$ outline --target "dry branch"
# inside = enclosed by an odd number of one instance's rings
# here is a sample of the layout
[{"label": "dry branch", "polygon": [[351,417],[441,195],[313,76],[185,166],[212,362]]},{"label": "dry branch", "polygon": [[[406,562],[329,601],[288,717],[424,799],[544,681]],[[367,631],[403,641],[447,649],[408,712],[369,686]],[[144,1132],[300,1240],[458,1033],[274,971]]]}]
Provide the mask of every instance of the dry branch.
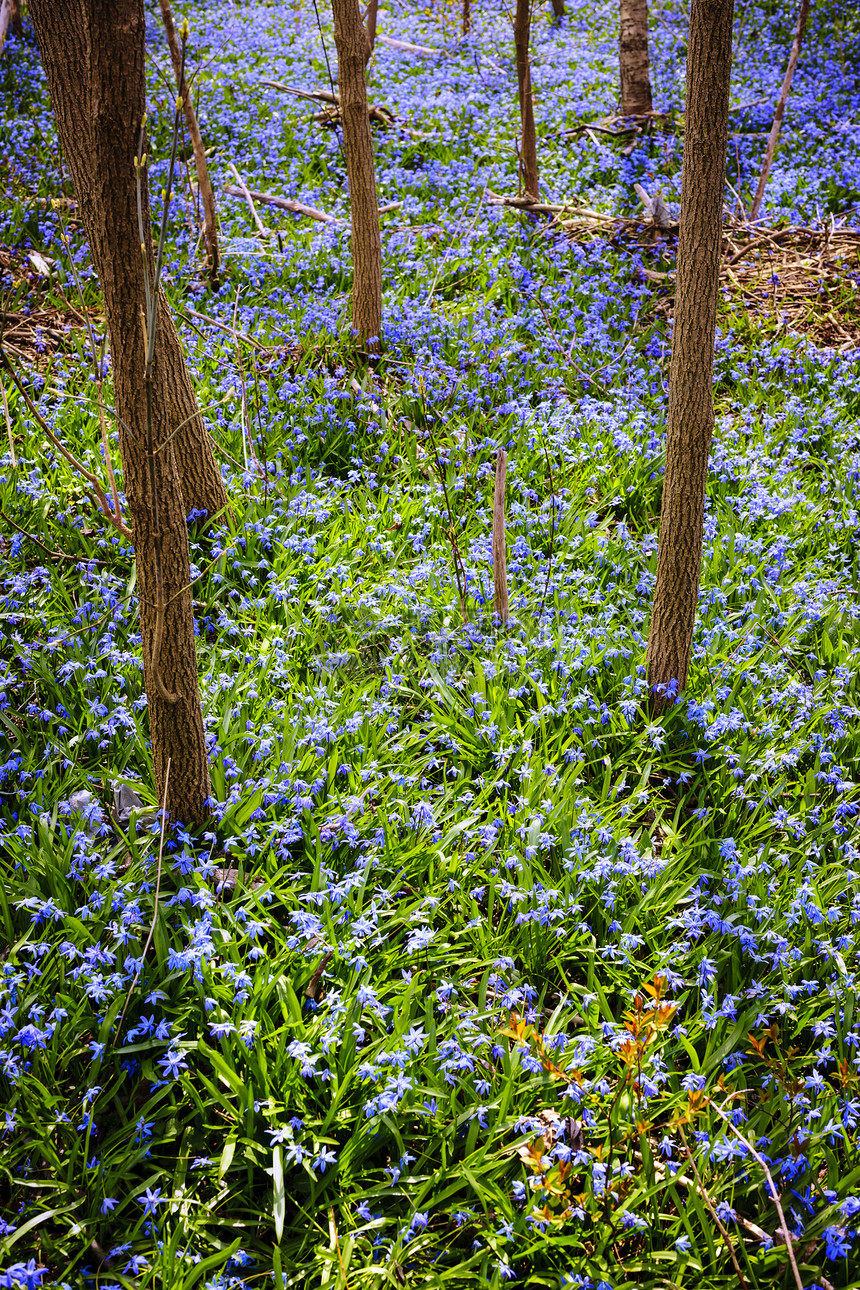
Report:
[{"label": "dry branch", "polygon": [[797,26],[790,55],[765,153],[763,164],[751,210],[751,219],[756,220],[759,214],[770,167],[775,150],[796,65],[800,51],[810,6],[810,0],[801,0]]},{"label": "dry branch", "polygon": [[97,505],[107,520],[124,538],[133,539],[133,534],[125,525],[120,517],[112,512],[107,496],[100,480],[81,463],[62,443],[41,415],[31,398],[17,372],[0,345],[0,360],[23,398],[29,411],[48,439],[79,475],[89,483],[93,491]]},{"label": "dry branch", "polygon": [[[320,102],[329,105],[329,109],[313,118],[321,124],[336,124],[340,118],[340,97],[328,91],[309,91],[297,89],[276,81],[262,80],[261,84],[291,95],[302,100]],[[368,104],[368,118],[387,127],[395,123],[397,116],[387,108]],[[376,40],[384,40],[379,35]]]},{"label": "dry branch", "polygon": [[442,51],[428,47],[412,44],[412,43],[377,34],[376,41],[382,43],[395,50],[414,53],[427,56],[436,54]]},{"label": "dry branch", "polygon": [[[254,190],[227,185],[223,188],[227,194],[269,204],[296,214],[327,224],[348,224],[348,220],[339,219],[324,212],[294,200]],[[402,200],[379,207],[379,215],[398,209],[403,205]]]},{"label": "dry branch", "polygon": [[233,164],[229,162],[229,168],[233,174],[239,186],[239,190],[248,205],[253,218],[259,233],[264,237],[268,235],[268,231],[262,222],[255,208],[253,199],[241,176]]},{"label": "dry branch", "polygon": [[184,47],[187,36],[187,21],[183,24],[181,45],[177,35],[173,15],[169,0],[159,0],[167,41],[192,147],[198,181],[198,190],[203,210],[203,233],[207,249],[210,276],[213,283],[217,283],[220,262],[215,201],[209,174],[205,150],[188,82],[184,74]]},{"label": "dry branch", "polygon": [[230,195],[250,199],[255,202],[262,202],[317,221],[328,224],[337,222],[334,217],[322,211],[294,200],[285,198],[272,194],[247,189],[244,185],[240,187],[228,185],[223,190]]}]

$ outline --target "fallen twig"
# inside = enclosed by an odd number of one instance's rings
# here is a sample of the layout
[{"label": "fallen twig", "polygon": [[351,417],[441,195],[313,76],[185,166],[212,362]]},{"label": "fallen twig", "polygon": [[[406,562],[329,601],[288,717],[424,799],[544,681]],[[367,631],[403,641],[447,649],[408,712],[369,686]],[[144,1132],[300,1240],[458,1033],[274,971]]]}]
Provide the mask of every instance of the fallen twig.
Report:
[{"label": "fallen twig", "polygon": [[[51,556],[58,559],[78,561],[86,561],[88,557],[65,553],[55,550],[47,546],[37,537],[20,526],[0,508],[0,517],[8,523],[27,539],[34,543]],[[97,563],[102,564],[107,562],[99,561]]]},{"label": "fallen twig", "polygon": [[269,232],[263,224],[254,206],[254,202],[248,189],[236,168],[231,161],[228,165],[236,180],[239,186],[241,195],[245,198],[259,232],[264,237],[268,236]]},{"label": "fallen twig", "polygon": [[[280,82],[266,80],[262,80],[260,84],[289,94],[302,100],[322,102],[326,104],[340,112],[340,99],[337,94],[327,91],[309,91],[297,89]],[[396,115],[388,109],[368,104],[368,117],[385,126],[391,126],[396,120]],[[328,112],[314,118],[321,123],[326,123],[334,119]]]},{"label": "fallen twig", "polygon": [[280,82],[263,79],[260,83],[267,87],[281,91],[303,100],[323,102],[339,106],[339,98],[336,94],[326,91],[307,91],[288,86]]},{"label": "fallen twig", "polygon": [[[350,221],[333,217],[327,213],[294,200],[254,190],[249,190],[237,188],[231,185],[226,185],[224,191],[233,196],[246,197],[246,193],[255,201],[260,201],[288,211],[295,214],[328,224],[337,225],[347,225]],[[379,215],[398,209],[404,204],[401,200],[378,207]]]},{"label": "fallen twig", "polygon": [[309,218],[316,221],[329,224],[337,222],[334,217],[322,211],[294,200],[281,197],[276,195],[247,189],[243,184],[242,188],[226,185],[224,191],[231,195],[266,203],[295,214]]},{"label": "fallen twig", "polygon": [[396,39],[379,34],[376,34],[376,41],[396,50],[429,56],[442,52],[442,51],[428,47],[413,44],[409,42]]},{"label": "fallen twig", "polygon": [[716,1211],[699,1173],[693,1156],[690,1150],[681,1125],[679,1123],[678,1130],[688,1160],[695,1176],[698,1191],[706,1205],[723,1239],[735,1270],[742,1290],[746,1290],[746,1284],[739,1265],[731,1238]]},{"label": "fallen twig", "polygon": [[62,443],[47,424],[31,399],[31,398],[0,343],[0,362],[5,366],[32,415],[52,444],[70,464],[93,488],[98,506],[110,524],[125,538],[132,539],[133,535],[120,518],[111,511],[107,496],[98,478],[83,465]]},{"label": "fallen twig", "polygon": [[[184,317],[196,318],[223,331],[232,337],[234,332],[231,328],[221,322],[188,307],[184,310],[174,305],[174,311]],[[237,331],[235,334],[244,342],[262,352],[266,352],[267,347],[241,331]]]},{"label": "fallen twig", "polygon": [[710,1106],[724,1122],[729,1130],[739,1139],[762,1169],[767,1180],[774,1203],[778,1213],[797,1290],[804,1290],[803,1284],[795,1257],[792,1238],[773,1179],[765,1160],[756,1150],[748,1139],[739,1131],[730,1118],[722,1109],[711,1102]]}]

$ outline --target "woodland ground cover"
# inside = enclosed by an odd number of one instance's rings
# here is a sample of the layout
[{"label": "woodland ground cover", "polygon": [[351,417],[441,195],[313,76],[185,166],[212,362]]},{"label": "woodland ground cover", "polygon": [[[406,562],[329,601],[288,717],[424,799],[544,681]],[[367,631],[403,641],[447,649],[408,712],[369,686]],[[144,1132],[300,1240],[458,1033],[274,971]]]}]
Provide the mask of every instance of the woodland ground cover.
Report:
[{"label": "woodland ground cover", "polygon": [[[222,527],[192,528],[200,668],[216,802],[208,830],[161,829],[152,795],[130,547],[105,532],[64,460],[44,445],[13,390],[7,395],[18,437],[3,459],[2,726],[1,1266],[8,1284],[131,1286],[378,1285],[737,1285],[716,1211],[749,1287],[794,1284],[762,1160],[776,1182],[805,1286],[852,1286],[860,1225],[860,1024],[855,1014],[860,871],[857,839],[860,434],[856,350],[833,351],[725,299],[717,338],[716,411],[698,622],[688,689],[658,724],[647,717],[643,655],[656,558],[669,334],[641,266],[668,267],[673,249],[577,242],[484,202],[514,185],[515,80],[508,14],[488,2],[463,40],[454,9],[383,8],[381,32],[445,50],[430,59],[377,47],[369,93],[412,127],[375,133],[381,203],[403,203],[384,217],[385,355],[372,365],[352,353],[344,330],[350,270],[347,225],[320,227],[264,210],[275,237],[259,238],[245,206],[221,193],[233,161],[249,185],[347,216],[339,139],[263,79],[326,89],[328,72],[313,7],[200,5],[190,14],[192,63],[200,59],[200,113],[220,200],[228,279],[216,296],[196,272],[184,187],[175,186],[168,288],[230,488],[233,513]],[[677,202],[681,151],[675,129],[622,148],[567,129],[611,110],[617,89],[611,10],[584,4],[559,25],[535,19],[534,73],[541,168],[548,194],[621,215],[633,213],[635,180]],[[837,7],[814,9],[764,207],[768,222],[851,219],[860,195],[860,27]],[[34,44],[11,38],[3,61],[6,273],[35,309],[74,292],[58,214],[29,200],[67,193]],[[749,198],[793,17],[772,5],[748,8],[737,18],[731,186]],[[39,335],[30,377],[44,416],[84,460],[102,469],[87,333],[69,326],[62,349]],[[509,451],[510,629],[492,619],[491,478],[497,447]],[[655,107],[683,106],[684,10],[674,2],[652,12]],[[152,151],[164,158],[170,142],[165,49],[152,22]],[[87,302],[99,299],[84,244],[68,233]],[[57,262],[47,283],[21,269],[31,247]],[[119,822],[112,791],[131,785],[145,806]]]}]

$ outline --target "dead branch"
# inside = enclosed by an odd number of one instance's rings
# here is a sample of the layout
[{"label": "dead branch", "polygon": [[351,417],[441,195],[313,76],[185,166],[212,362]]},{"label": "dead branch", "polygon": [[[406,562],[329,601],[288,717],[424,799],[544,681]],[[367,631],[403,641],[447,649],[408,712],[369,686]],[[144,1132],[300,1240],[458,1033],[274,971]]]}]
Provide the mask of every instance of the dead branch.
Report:
[{"label": "dead branch", "polygon": [[437,49],[418,45],[408,42],[377,34],[376,41],[382,43],[395,50],[429,56],[444,52]]},{"label": "dead branch", "polygon": [[801,0],[797,26],[773,122],[770,133],[760,176],[751,209],[751,219],[756,220],[759,214],[770,167],[778,139],[795,68],[799,55],[810,7],[810,0]]},{"label": "dead branch", "polygon": [[[340,119],[340,97],[328,91],[309,91],[297,89],[276,81],[262,80],[261,84],[291,95],[302,100],[319,102],[330,105],[328,111],[315,115],[314,120],[321,124],[330,125],[337,124]],[[397,118],[390,109],[374,105],[368,105],[368,114],[369,118],[386,127],[393,125]],[[377,35],[377,40],[382,41],[383,37]]]},{"label": "dead branch", "polygon": [[51,443],[69,463],[75,471],[91,485],[98,505],[108,522],[126,539],[132,539],[133,535],[118,516],[114,515],[110,507],[106,493],[98,478],[91,472],[66,448],[47,424],[39,412],[0,343],[0,362],[5,367],[32,415]]},{"label": "dead branch", "polygon": [[233,163],[228,163],[230,169],[239,185],[240,193],[246,200],[259,233],[264,237],[268,236],[268,231],[262,222],[257,212],[252,198],[248,189],[239,173]]},{"label": "dead branch", "polygon": [[324,212],[296,201],[275,195],[247,189],[244,185],[240,187],[228,186],[223,190],[232,196],[237,196],[272,205],[280,209],[324,223],[329,224],[337,222],[334,217]]}]

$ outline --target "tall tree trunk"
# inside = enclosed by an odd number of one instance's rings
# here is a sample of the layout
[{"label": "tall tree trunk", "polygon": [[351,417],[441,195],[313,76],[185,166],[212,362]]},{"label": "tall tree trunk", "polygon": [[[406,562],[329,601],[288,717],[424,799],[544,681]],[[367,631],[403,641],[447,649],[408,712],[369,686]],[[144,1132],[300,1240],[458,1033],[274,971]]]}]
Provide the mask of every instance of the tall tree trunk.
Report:
[{"label": "tall tree trunk", "polygon": [[[0,54],[2,54],[5,44],[7,32],[10,28],[14,31],[15,5],[15,0],[0,0]],[[19,25],[20,23],[20,8],[18,13]]]},{"label": "tall tree trunk", "polygon": [[471,5],[470,0],[462,0],[462,34],[465,35],[469,34],[471,27]]},{"label": "tall tree trunk", "polygon": [[552,7],[554,16],[559,19],[565,16],[566,13],[564,0],[552,0]]},{"label": "tall tree trunk", "polygon": [[652,111],[652,100],[649,70],[648,45],[648,0],[620,0],[620,26],[619,57],[621,100],[621,111],[624,116],[642,116]]},{"label": "tall tree trunk", "polygon": [[[195,511],[214,517],[228,507],[227,493],[215,459],[212,444],[199,410],[179,337],[165,297],[162,292],[156,346],[156,378],[159,398],[163,400],[169,425],[176,428],[172,440],[186,514]],[[171,780],[176,772],[171,770]]]},{"label": "tall tree trunk", "polygon": [[758,219],[769,172],[779,135],[794,72],[800,51],[810,7],[810,0],[801,0],[797,26],[789,59],[767,145],[760,175],[750,213],[750,220],[754,221]]},{"label": "tall tree trunk", "polygon": [[359,8],[359,0],[332,0],[338,63],[339,92],[350,193],[353,275],[352,298],[352,326],[363,342],[379,335],[381,328],[381,249],[377,192],[365,76],[367,36]]},{"label": "tall tree trunk", "polygon": [[214,286],[217,282],[220,264],[215,201],[208,170],[205,151],[183,63],[182,53],[169,0],[160,0],[160,4],[167,40],[178,86],[181,90],[184,114],[193,152],[203,213],[203,233],[207,251],[209,276]]},{"label": "tall tree trunk", "polygon": [[[42,55],[60,137],[72,176],[86,233],[101,282],[111,346],[116,409],[126,427],[119,434],[129,515],[132,521],[139,593],[145,687],[147,692],[156,790],[162,796],[168,759],[170,767],[167,807],[172,816],[194,822],[206,818],[210,785],[197,670],[185,505],[176,458],[179,438],[169,438],[176,424],[177,397],[168,397],[169,383],[183,375],[193,404],[193,395],[167,308],[162,308],[149,421],[145,386],[144,267],[138,226],[135,158],[145,106],[144,0],[30,0],[30,11]],[[153,259],[146,177],[141,184],[145,235],[144,244],[152,281]],[[146,451],[150,431],[155,452]]]},{"label": "tall tree trunk", "polygon": [[23,36],[23,20],[21,0],[11,0],[11,11],[9,27],[12,33],[17,37]]},{"label": "tall tree trunk", "polygon": [[377,29],[378,9],[378,0],[369,0],[366,11],[365,20],[367,51],[367,56],[366,61],[369,61],[374,49]]},{"label": "tall tree trunk", "polygon": [[[156,342],[158,403],[164,406],[175,431],[171,444],[179,471],[185,510],[215,515],[227,507],[227,495],[195,397],[179,338],[164,297],[162,297]],[[51,30],[47,28],[43,56],[61,141],[82,206],[84,224],[96,268],[104,288],[106,267],[113,273],[114,265],[103,265],[104,243],[104,216],[98,207],[97,189],[88,177],[94,127],[88,116],[91,103],[98,112],[97,88],[92,69],[96,63],[75,69],[72,55],[51,45]],[[53,25],[64,30],[77,18],[88,27],[70,48],[90,56],[90,25],[113,12],[111,5],[93,0],[57,0]],[[41,47],[40,31],[46,26],[46,5],[31,5],[31,15]],[[132,169],[132,205],[136,246],[136,202]],[[58,96],[63,94],[62,123],[54,87]],[[135,260],[141,259],[138,245]],[[122,13],[128,0],[122,0]]]},{"label": "tall tree trunk", "polygon": [[524,193],[536,201],[539,196],[539,182],[536,149],[536,141],[529,51],[530,31],[530,0],[517,0],[514,24],[514,30],[521,125],[521,143],[520,158]]},{"label": "tall tree trunk", "polygon": [[680,690],[686,684],[699,586],[708,459],[714,423],[712,380],[728,129],[728,111],[732,45],[733,0],[692,0],[687,63],[687,92],[673,343],[669,390],[665,472],[660,523],[658,564],[647,652],[648,677],[654,712],[667,707],[665,695],[654,695],[654,687],[676,681]]}]

